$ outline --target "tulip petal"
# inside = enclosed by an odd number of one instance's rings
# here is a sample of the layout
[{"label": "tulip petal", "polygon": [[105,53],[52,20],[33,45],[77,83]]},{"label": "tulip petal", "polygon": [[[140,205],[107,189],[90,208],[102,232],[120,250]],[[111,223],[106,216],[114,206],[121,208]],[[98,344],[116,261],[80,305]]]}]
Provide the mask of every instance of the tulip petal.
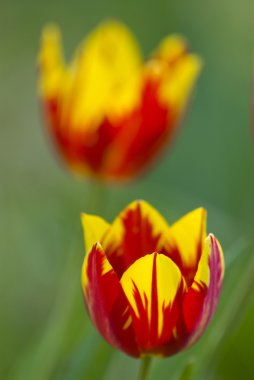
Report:
[{"label": "tulip petal", "polygon": [[117,348],[122,350],[128,354],[135,357],[139,356],[132,324],[132,318],[130,312],[130,308],[117,276],[107,259],[104,251],[100,244],[96,243],[86,257],[82,269],[82,288],[91,319],[105,339],[112,345]]},{"label": "tulip petal", "polygon": [[138,346],[142,352],[147,352],[159,354],[163,354],[163,346],[171,337],[179,314],[180,306],[180,300],[185,288],[185,283],[180,271],[174,262],[163,254],[154,253],[142,257],[129,267],[120,280],[122,287],[132,309],[133,322]]},{"label": "tulip petal", "polygon": [[50,99],[54,98],[60,94],[63,85],[65,70],[65,66],[61,48],[61,35],[59,29],[54,25],[49,25],[43,30],[42,39],[42,44],[38,60],[40,71],[40,79],[39,86],[40,94],[44,97]]},{"label": "tulip petal", "polygon": [[221,289],[224,272],[224,260],[222,250],[219,243],[211,233],[206,239],[205,244],[199,263],[197,272],[193,283],[186,294],[183,303],[183,315],[188,337],[187,341],[185,345],[190,346],[201,336],[205,329],[216,308]]},{"label": "tulip petal", "polygon": [[145,65],[145,73],[143,81],[143,87],[141,93],[141,105],[123,119],[117,134],[112,142],[107,158],[107,164],[112,177],[116,176],[123,179],[128,178],[139,172],[162,148],[168,141],[174,132],[176,125],[173,113],[167,104],[161,102],[158,95],[159,83],[159,78],[153,72],[153,65],[149,64],[147,68]]},{"label": "tulip petal", "polygon": [[168,226],[166,222],[160,214],[156,210],[143,200],[132,202],[118,217],[117,217],[110,228],[104,236],[101,242],[109,260],[114,269],[120,278],[126,269],[139,258],[149,253],[156,251],[158,242],[162,235],[168,230]]},{"label": "tulip petal", "polygon": [[197,270],[199,260],[202,252],[206,234],[206,210],[202,208],[198,208],[183,217],[170,227],[169,231],[164,237],[164,242],[162,239],[162,247],[160,247],[159,251],[169,256],[179,267],[188,285],[191,285]]},{"label": "tulip petal", "polygon": [[82,225],[83,229],[84,236],[85,250],[87,254],[96,242],[101,242],[101,240],[103,236],[110,226],[104,219],[100,217],[95,215],[91,215],[83,213],[81,216]]},{"label": "tulip petal", "polygon": [[124,179],[132,176],[140,171],[143,167],[149,163],[152,159],[172,137],[178,126],[179,117],[185,108],[198,75],[201,68],[201,61],[198,57],[187,52],[187,45],[183,38],[178,36],[172,36],[164,39],[157,52],[154,57],[149,60],[144,65],[143,87],[141,93],[141,101],[139,106],[130,113],[126,114],[119,126],[119,131],[112,143],[107,155],[106,166],[110,176]]},{"label": "tulip petal", "polygon": [[167,67],[163,74],[160,89],[160,98],[175,110],[177,116],[179,116],[187,102],[194,85],[202,66],[202,61],[197,55],[189,54],[187,48],[187,42],[180,36],[174,35],[165,38],[160,45],[156,55],[159,59],[167,63]]},{"label": "tulip petal", "polygon": [[158,49],[157,50],[154,55],[154,57],[170,64],[174,64],[175,61],[180,57],[187,52],[187,43],[185,39],[181,36],[176,34],[174,34],[164,38],[159,45]]},{"label": "tulip petal", "polygon": [[78,129],[83,128],[85,124],[89,129],[96,130],[102,120],[107,117],[114,122],[117,118],[121,117],[132,110],[138,103],[140,99],[141,75],[141,64],[142,60],[139,48],[134,37],[127,27],[120,23],[113,21],[101,24],[89,35],[81,46],[76,57],[75,68],[75,81],[73,91],[73,95],[76,99],[73,103],[72,122],[74,127]]}]

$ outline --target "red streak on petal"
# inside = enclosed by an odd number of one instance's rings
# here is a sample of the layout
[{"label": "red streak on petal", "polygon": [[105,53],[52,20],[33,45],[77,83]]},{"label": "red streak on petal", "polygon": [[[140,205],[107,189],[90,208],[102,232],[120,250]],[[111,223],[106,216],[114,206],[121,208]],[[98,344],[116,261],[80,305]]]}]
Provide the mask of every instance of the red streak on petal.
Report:
[{"label": "red streak on petal", "polygon": [[216,309],[221,289],[223,273],[222,272],[222,263],[218,245],[214,236],[210,235],[211,243],[211,253],[209,258],[210,276],[210,282],[207,288],[205,284],[199,285],[199,291],[191,288],[188,291],[183,301],[183,315],[186,331],[186,336],[182,343],[184,347],[189,346],[196,342],[205,330]]},{"label": "red streak on petal", "polygon": [[124,229],[123,238],[119,245],[116,249],[112,250],[111,246],[107,246],[102,242],[110,262],[119,277],[120,278],[126,269],[137,260],[147,254],[157,251],[157,247],[161,234],[155,234],[152,222],[147,216],[142,213],[142,208],[138,202],[136,209],[129,209],[122,218],[122,222]]},{"label": "red streak on petal", "polygon": [[172,259],[181,271],[182,274],[185,279],[187,286],[191,286],[193,282],[198,266],[202,251],[202,244],[201,240],[197,241],[196,250],[196,259],[191,265],[187,265],[183,262],[182,258],[181,253],[176,245],[173,247],[169,249],[167,247],[163,246],[160,250],[160,252]]},{"label": "red streak on petal", "polygon": [[204,299],[205,296],[207,291],[206,287],[201,289],[201,286],[199,291],[192,289],[194,288],[189,288],[187,293],[185,296],[183,303],[183,311],[186,329],[186,333],[191,333],[194,329],[196,326],[199,317],[203,307]]},{"label": "red streak on petal", "polygon": [[[183,283],[181,283],[174,300],[172,304],[168,305],[163,304],[161,310],[159,310],[158,290],[157,285],[157,268],[156,261],[158,253],[154,255],[152,273],[151,294],[147,295],[143,293],[143,301],[139,290],[133,281],[133,290],[138,312],[137,316],[132,309],[132,313],[137,343],[140,352],[145,353],[167,356],[167,355],[171,355],[179,350],[179,342],[173,336],[173,331],[177,324],[180,313],[180,309],[184,290]],[[158,331],[159,327],[159,313],[162,313],[163,323],[161,332]],[[151,296],[151,318],[149,321],[149,311],[148,300]]]},{"label": "red streak on petal", "polygon": [[132,356],[137,357],[139,356],[139,352],[137,348],[133,327],[131,322],[125,329],[126,322],[130,316],[130,312],[129,305],[115,272],[112,270],[102,275],[103,263],[105,256],[104,252],[95,244],[92,249],[91,253],[89,254],[87,270],[88,280],[87,290],[85,293],[85,299],[90,316],[92,320],[102,335],[110,344]]},{"label": "red streak on petal", "polygon": [[158,315],[158,299],[157,278],[157,264],[156,266],[157,258],[157,253],[154,254],[153,263],[152,273],[151,298],[151,323],[150,330],[151,328],[150,335],[151,343],[156,341],[157,339],[158,341],[158,328],[159,328],[158,324],[159,320]]},{"label": "red streak on petal", "polygon": [[[119,150],[119,164],[115,168],[112,174],[115,176],[120,176],[124,178],[132,177],[148,166],[152,161],[164,145],[167,143],[176,127],[175,119],[171,111],[168,106],[162,104],[158,97],[158,88],[159,82],[152,78],[148,78],[144,84],[141,106],[132,114],[132,121],[128,123],[135,126],[136,132],[128,146],[124,146],[124,157],[121,156],[121,146],[115,148]],[[120,143],[125,144],[124,139]]]}]

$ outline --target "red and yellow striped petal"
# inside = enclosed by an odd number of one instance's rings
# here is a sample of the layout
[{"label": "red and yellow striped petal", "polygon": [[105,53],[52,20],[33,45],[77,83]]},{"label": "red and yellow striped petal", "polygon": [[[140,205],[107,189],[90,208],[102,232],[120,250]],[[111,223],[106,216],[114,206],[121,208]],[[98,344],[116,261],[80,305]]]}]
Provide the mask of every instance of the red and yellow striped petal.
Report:
[{"label": "red and yellow striped petal", "polygon": [[124,294],[116,274],[107,259],[104,251],[100,244],[96,243],[88,254],[84,262],[82,269],[82,287],[84,296],[91,319],[105,339],[113,346],[123,351],[132,356],[139,357],[139,352],[137,348],[130,309],[128,302]]},{"label": "red and yellow striped petal", "polygon": [[164,347],[171,337],[180,312],[180,301],[185,288],[185,282],[179,269],[171,259],[162,254],[154,253],[142,257],[129,267],[120,280],[122,287],[131,307],[134,327],[138,346],[141,352],[146,353],[152,353],[160,355],[164,355]]},{"label": "red and yellow striped petal", "polygon": [[172,259],[179,267],[188,285],[192,283],[197,270],[206,235],[206,212],[203,208],[199,208],[184,216],[171,226],[168,232],[164,237],[164,241],[161,239],[162,246],[160,247],[160,251],[172,258]]},{"label": "red and yellow striped petal", "polygon": [[132,203],[124,209],[122,213],[117,217],[101,241],[103,247],[111,264],[114,268],[120,278],[127,268],[133,263],[141,257],[149,253],[156,251],[158,242],[162,235],[168,230],[168,226],[166,222],[163,218],[154,208],[144,201],[140,200]]},{"label": "red and yellow striped petal", "polygon": [[141,99],[140,105],[124,118],[120,124],[118,129],[118,133],[113,140],[108,154],[106,164],[111,177],[118,177],[123,179],[127,179],[135,175],[141,171],[173,136],[176,128],[175,118],[173,110],[166,104],[161,101],[159,97],[159,80],[156,75],[152,75],[151,70],[145,70],[142,90],[140,95]]},{"label": "red and yellow striped petal", "polygon": [[138,173],[144,166],[148,164],[151,160],[173,136],[178,126],[178,120],[186,106],[198,75],[201,69],[202,64],[199,57],[188,53],[186,41],[181,36],[171,36],[164,39],[154,57],[144,64],[144,72],[140,106],[136,108],[123,119],[119,133],[113,142],[107,158],[106,164],[111,177],[117,177],[128,178]]},{"label": "red and yellow striped petal", "polygon": [[183,300],[183,316],[186,328],[186,332],[185,345],[191,346],[202,334],[215,311],[220,293],[224,274],[224,260],[222,250],[218,241],[211,233],[206,239],[205,244],[199,263],[197,272],[192,285],[188,290]]}]

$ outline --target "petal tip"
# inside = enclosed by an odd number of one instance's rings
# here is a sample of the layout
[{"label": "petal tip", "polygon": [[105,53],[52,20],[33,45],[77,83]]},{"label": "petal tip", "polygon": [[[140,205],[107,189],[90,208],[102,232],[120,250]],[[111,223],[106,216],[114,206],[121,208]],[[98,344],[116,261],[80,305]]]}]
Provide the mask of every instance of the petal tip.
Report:
[{"label": "petal tip", "polygon": [[56,23],[52,22],[51,22],[47,24],[46,25],[42,30],[42,38],[50,38],[48,37],[55,38],[59,38],[61,36],[61,32],[59,27]]}]

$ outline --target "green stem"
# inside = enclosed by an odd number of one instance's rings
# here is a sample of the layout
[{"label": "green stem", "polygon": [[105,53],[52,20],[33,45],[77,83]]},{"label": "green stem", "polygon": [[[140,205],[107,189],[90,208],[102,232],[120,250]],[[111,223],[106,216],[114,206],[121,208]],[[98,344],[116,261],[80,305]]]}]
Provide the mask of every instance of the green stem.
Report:
[{"label": "green stem", "polygon": [[98,180],[93,179],[90,183],[89,200],[89,204],[86,206],[88,207],[90,212],[93,213],[97,214],[101,216],[100,214],[106,210],[107,196],[107,185],[104,183]]},{"label": "green stem", "polygon": [[146,380],[147,378],[150,367],[151,361],[151,357],[147,356],[145,356],[142,360],[141,358],[140,368],[138,376],[138,380]]}]

